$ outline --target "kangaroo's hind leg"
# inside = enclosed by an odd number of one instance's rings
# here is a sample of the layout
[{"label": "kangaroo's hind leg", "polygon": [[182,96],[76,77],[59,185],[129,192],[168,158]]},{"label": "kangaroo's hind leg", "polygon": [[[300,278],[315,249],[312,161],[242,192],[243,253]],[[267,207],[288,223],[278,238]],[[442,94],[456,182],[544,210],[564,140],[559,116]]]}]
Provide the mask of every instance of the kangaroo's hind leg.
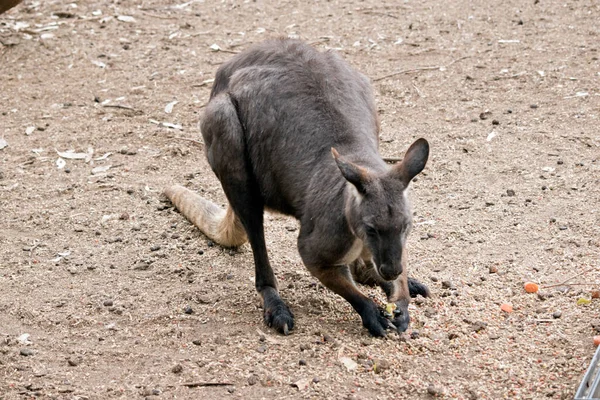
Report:
[{"label": "kangaroo's hind leg", "polygon": [[201,128],[206,147],[206,152],[209,163],[220,181],[231,207],[243,225],[252,248],[255,266],[255,282],[256,288],[263,300],[264,318],[266,324],[285,334],[293,328],[293,315],[287,306],[280,297],[277,288],[277,282],[268,258],[264,235],[263,219],[264,209],[264,202],[246,154],[244,132],[229,93],[222,93],[211,99],[206,109]]}]

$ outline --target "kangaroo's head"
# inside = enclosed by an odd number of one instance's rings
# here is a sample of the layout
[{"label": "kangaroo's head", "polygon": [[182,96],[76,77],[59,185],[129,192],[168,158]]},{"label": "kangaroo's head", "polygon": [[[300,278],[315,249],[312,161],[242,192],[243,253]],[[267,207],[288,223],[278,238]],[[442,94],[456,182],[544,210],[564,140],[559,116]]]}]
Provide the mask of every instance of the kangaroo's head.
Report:
[{"label": "kangaroo's head", "polygon": [[424,169],[429,153],[429,145],[425,139],[419,139],[411,145],[402,161],[383,173],[374,173],[341,157],[336,150],[332,148],[332,153],[343,176],[350,184],[348,189],[352,192],[347,201],[345,210],[349,225],[355,235],[361,239],[371,254],[372,260],[379,275],[385,280],[395,280],[403,271],[403,251],[412,223],[412,217],[410,207],[405,192],[412,179]]}]

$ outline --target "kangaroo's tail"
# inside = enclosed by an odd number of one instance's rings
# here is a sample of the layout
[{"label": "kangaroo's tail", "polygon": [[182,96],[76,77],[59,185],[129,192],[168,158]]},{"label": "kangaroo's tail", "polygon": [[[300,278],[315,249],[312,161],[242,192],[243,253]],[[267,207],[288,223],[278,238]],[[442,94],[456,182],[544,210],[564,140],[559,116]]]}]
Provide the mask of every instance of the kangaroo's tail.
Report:
[{"label": "kangaroo's tail", "polygon": [[247,236],[243,225],[230,206],[225,210],[208,200],[180,185],[175,185],[166,189],[164,193],[181,213],[194,225],[202,231],[206,236],[222,246],[227,247],[236,247],[244,244],[247,240]]}]

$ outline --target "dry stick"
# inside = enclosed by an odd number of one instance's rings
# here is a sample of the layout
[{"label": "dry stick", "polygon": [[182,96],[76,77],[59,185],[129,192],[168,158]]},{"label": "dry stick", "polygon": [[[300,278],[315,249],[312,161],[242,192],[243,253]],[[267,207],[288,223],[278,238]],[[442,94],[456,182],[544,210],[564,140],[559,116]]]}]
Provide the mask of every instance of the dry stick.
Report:
[{"label": "dry stick", "polygon": [[589,283],[564,283],[546,286],[542,286],[543,289],[545,289],[560,286],[600,286],[600,282],[591,282]]},{"label": "dry stick", "polygon": [[116,104],[114,105],[107,104],[102,106],[105,108],[115,108],[128,110],[135,111],[135,109],[129,106]]},{"label": "dry stick", "polygon": [[[144,10],[141,10],[142,14],[146,15],[150,17],[157,18],[157,19],[170,20],[178,19],[181,17],[177,16],[171,16],[157,15]],[[158,11],[160,10],[155,10]]]},{"label": "dry stick", "polygon": [[382,80],[399,75],[404,74],[422,71],[431,70],[437,70],[443,67],[448,67],[459,61],[471,57],[469,56],[465,56],[454,60],[445,66],[430,66],[411,69],[402,70],[377,78],[373,79],[373,82],[381,81]]},{"label": "dry stick", "polygon": [[308,43],[308,44],[313,45],[321,43],[329,42],[331,38],[327,37],[320,37],[320,38],[313,40],[309,42]]},{"label": "dry stick", "polygon": [[[566,283],[594,269],[595,269],[595,267],[591,267],[565,280],[560,283],[541,287],[545,289],[559,286],[572,286],[573,284],[569,285],[566,285]],[[585,284],[574,284],[575,285],[587,285]]]},{"label": "dry stick", "polygon": [[199,146],[204,146],[204,143],[200,141],[189,138],[181,137],[174,137],[171,139],[176,140],[182,140],[191,142]]},{"label": "dry stick", "polygon": [[233,54],[237,54],[241,53],[238,51],[223,49],[218,49],[220,50],[216,50],[216,52],[221,52]]},{"label": "dry stick", "polygon": [[191,388],[198,387],[219,386],[229,386],[233,385],[233,383],[227,382],[195,382],[191,383],[185,383],[181,385]]},{"label": "dry stick", "polygon": [[363,14],[372,15],[386,16],[391,18],[398,19],[400,18],[390,13],[389,13],[372,10],[360,10]]}]

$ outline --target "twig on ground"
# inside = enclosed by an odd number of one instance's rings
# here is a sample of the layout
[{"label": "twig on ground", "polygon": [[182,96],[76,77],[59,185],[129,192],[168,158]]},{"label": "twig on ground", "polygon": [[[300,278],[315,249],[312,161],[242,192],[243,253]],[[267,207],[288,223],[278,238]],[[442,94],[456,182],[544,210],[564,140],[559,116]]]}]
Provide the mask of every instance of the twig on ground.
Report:
[{"label": "twig on ground", "polygon": [[556,284],[552,285],[542,286],[542,289],[544,289],[561,286],[600,286],[600,282],[591,282],[587,283],[564,283]]},{"label": "twig on ground", "polygon": [[181,137],[174,137],[170,139],[177,140],[182,140],[191,142],[199,146],[204,146],[204,143],[201,141],[189,138]]},{"label": "twig on ground", "polygon": [[128,110],[135,111],[135,109],[129,106],[117,104],[112,105],[110,104],[106,104],[102,106],[106,108],[115,108]]},{"label": "twig on ground", "polygon": [[199,387],[220,386],[232,386],[233,384],[234,383],[226,382],[194,382],[190,383],[184,383],[181,385],[191,388]]},{"label": "twig on ground", "polygon": [[390,13],[372,10],[359,10],[361,13],[369,15],[384,16],[389,17],[395,19],[399,19],[399,17]]},{"label": "twig on ground", "polygon": [[180,17],[178,16],[170,16],[160,15],[154,14],[145,10],[141,10],[142,14],[146,15],[147,16],[159,19],[167,20],[171,20],[180,19]]},{"label": "twig on ground", "polygon": [[446,65],[432,66],[421,67],[412,69],[408,69],[399,71],[377,78],[373,79],[373,82],[381,81],[382,80],[399,75],[429,70],[438,70],[444,67],[446,68],[461,60],[471,57],[469,56],[465,56],[459,58],[452,61]]},{"label": "twig on ground", "polygon": [[[592,270],[596,268],[595,267],[591,267],[589,268],[584,270],[557,284],[549,285],[542,286],[543,289],[561,286],[585,285],[588,285],[588,283],[584,284],[568,284],[566,283]],[[589,283],[589,285],[594,285],[594,283]]]}]

